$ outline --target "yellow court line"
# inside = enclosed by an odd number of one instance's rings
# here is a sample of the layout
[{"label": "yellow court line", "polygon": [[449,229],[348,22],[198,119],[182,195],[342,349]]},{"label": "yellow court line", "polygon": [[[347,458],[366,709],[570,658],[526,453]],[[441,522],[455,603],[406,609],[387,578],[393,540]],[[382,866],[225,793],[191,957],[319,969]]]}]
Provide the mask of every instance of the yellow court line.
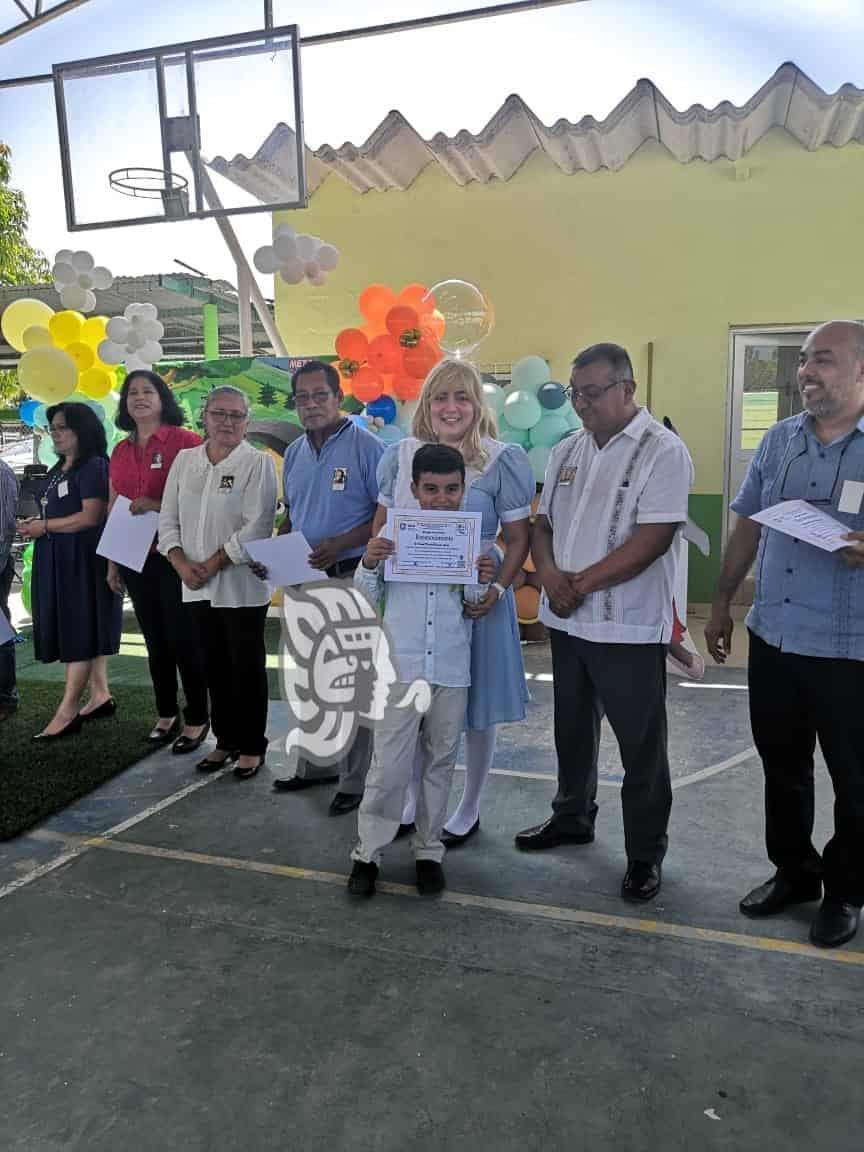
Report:
[{"label": "yellow court line", "polygon": [[[438,899],[447,904],[583,927],[605,928],[696,943],[718,944],[753,951],[796,956],[812,960],[864,967],[864,952],[853,952],[836,949],[819,949],[805,943],[645,919],[484,896],[447,890]],[[86,839],[87,847],[178,862],[200,864],[291,879],[343,886],[348,878],[342,874],[259,861],[165,848],[96,836]],[[415,887],[384,882],[377,885],[378,890],[389,894],[419,897]]]}]

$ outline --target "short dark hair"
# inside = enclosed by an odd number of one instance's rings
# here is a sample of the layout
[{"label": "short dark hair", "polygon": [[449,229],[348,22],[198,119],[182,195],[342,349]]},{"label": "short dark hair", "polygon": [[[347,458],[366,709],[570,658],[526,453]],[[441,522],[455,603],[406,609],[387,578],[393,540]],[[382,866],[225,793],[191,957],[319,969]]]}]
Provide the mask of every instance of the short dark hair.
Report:
[{"label": "short dark hair", "polygon": [[135,369],[126,376],[122,385],[114,422],[117,428],[123,431],[135,433],[136,425],[128,410],[128,393],[131,383],[136,379],[146,379],[153,387],[159,395],[162,409],[160,423],[173,426],[183,426],[186,421],[186,416],[168,385],[161,376],[151,370]]},{"label": "short dark hair", "polygon": [[592,345],[581,351],[575,358],[573,362],[573,368],[578,369],[585,368],[598,361],[604,361],[609,364],[612,375],[620,382],[634,380],[634,373],[632,363],[628,353],[622,346],[614,343],[605,342]]},{"label": "short dark hair", "polygon": [[[107,440],[104,427],[94,410],[84,403],[66,401],[47,407],[46,414],[49,425],[57,413],[61,413],[64,417],[67,427],[75,433],[77,440],[76,466],[93,457],[107,458]],[[58,453],[61,461],[65,460],[64,456]]]},{"label": "short dark hair", "polygon": [[426,473],[441,475],[458,472],[464,485],[465,477],[465,465],[463,455],[456,449],[442,444],[429,444],[421,446],[415,453],[412,462],[412,480],[415,484],[419,483],[421,474]]},{"label": "short dark hair", "polygon": [[300,366],[293,374],[291,380],[292,396],[296,391],[297,385],[302,376],[319,372],[323,372],[330,389],[335,396],[341,389],[341,380],[339,374],[332,364],[317,360],[311,360]]}]

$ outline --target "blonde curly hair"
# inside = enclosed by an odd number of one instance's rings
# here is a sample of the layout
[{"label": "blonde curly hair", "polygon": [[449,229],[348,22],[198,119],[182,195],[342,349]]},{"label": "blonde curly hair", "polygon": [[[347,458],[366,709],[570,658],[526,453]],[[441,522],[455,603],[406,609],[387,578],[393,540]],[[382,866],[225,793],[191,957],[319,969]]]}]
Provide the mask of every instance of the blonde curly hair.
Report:
[{"label": "blonde curly hair", "polygon": [[458,388],[464,391],[470,399],[474,413],[472,424],[460,447],[466,466],[481,471],[488,459],[482,445],[483,438],[497,438],[497,426],[494,414],[485,402],[482,377],[476,367],[467,361],[444,359],[437,364],[426,377],[412,421],[412,435],[427,444],[438,441],[432,425],[431,410],[431,401],[437,390],[443,387]]}]

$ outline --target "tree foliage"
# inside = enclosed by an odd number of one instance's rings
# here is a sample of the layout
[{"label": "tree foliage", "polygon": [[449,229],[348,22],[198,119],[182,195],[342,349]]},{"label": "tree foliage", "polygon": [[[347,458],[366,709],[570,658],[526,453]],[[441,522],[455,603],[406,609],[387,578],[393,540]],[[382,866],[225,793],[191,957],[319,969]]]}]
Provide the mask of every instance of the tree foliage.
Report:
[{"label": "tree foliage", "polygon": [[46,283],[50,281],[49,266],[45,257],[28,243],[26,236],[29,215],[23,193],[11,187],[11,149],[0,140],[0,284],[14,284]]}]

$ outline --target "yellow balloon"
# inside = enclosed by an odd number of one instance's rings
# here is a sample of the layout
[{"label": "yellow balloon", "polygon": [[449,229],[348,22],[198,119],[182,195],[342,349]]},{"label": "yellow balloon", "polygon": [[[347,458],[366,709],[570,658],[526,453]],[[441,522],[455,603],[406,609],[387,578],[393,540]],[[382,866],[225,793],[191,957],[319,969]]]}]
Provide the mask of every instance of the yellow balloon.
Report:
[{"label": "yellow balloon", "polygon": [[32,325],[24,330],[22,337],[25,350],[52,345],[52,340],[49,330],[46,326],[38,325]]},{"label": "yellow balloon", "polygon": [[78,381],[79,391],[92,400],[100,400],[110,393],[115,383],[114,373],[104,367],[92,367],[80,374]]},{"label": "yellow balloon", "polygon": [[0,329],[8,344],[18,351],[27,351],[23,338],[23,334],[26,329],[35,326],[46,327],[54,314],[53,309],[39,300],[31,298],[21,298],[8,305],[0,318]]},{"label": "yellow balloon", "polygon": [[48,323],[48,327],[51,334],[54,345],[59,348],[63,348],[69,344],[80,340],[84,319],[82,314],[73,310],[66,310],[54,314]]},{"label": "yellow balloon", "polygon": [[23,390],[34,398],[47,405],[59,403],[72,393],[75,389],[78,377],[78,371],[72,358],[63,351],[54,347],[39,347],[24,352],[18,364],[18,380]]},{"label": "yellow balloon", "polygon": [[91,345],[80,341],[76,341],[67,344],[64,350],[74,361],[79,372],[85,372],[94,366],[96,359],[96,355]]},{"label": "yellow balloon", "polygon": [[84,322],[78,339],[96,349],[100,343],[107,338],[107,328],[108,318],[103,316],[94,316],[86,319]]}]

